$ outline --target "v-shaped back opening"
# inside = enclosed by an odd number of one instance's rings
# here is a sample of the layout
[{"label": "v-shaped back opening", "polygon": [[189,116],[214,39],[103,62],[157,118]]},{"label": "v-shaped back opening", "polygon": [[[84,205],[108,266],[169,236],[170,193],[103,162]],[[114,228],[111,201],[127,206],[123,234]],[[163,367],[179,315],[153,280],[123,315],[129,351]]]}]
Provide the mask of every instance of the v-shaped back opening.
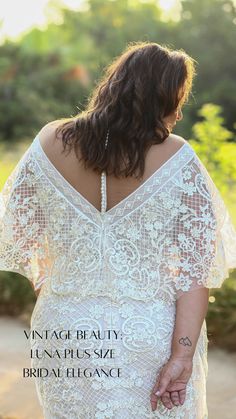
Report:
[{"label": "v-shaped back opening", "polygon": [[125,206],[136,194],[140,194],[144,188],[148,187],[156,176],[170,164],[174,158],[178,156],[183,150],[187,146],[190,150],[188,143],[185,143],[170,157],[157,169],[144,181],[136,188],[124,198],[112,207],[108,209],[104,214],[99,210],[83,195],[76,189],[74,187],[62,174],[56,167],[49,158],[45,152],[41,144],[39,134],[37,134],[33,142],[38,146],[38,150],[49,166],[55,173],[55,175],[58,175],[60,179],[64,184],[67,187],[71,190],[73,194],[78,195],[82,201],[86,203],[94,213],[101,215],[107,214],[111,214],[115,211],[121,207]]}]

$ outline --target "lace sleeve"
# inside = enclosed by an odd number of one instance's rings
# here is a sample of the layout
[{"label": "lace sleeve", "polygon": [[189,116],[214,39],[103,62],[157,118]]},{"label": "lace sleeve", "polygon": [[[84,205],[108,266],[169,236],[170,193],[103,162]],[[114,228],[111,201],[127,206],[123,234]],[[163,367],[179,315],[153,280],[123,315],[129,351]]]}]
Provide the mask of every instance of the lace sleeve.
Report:
[{"label": "lace sleeve", "polygon": [[176,288],[176,300],[184,293],[192,291],[202,287],[213,288],[220,288],[224,280],[229,277],[230,270],[236,268],[236,231],[226,206],[219,192],[207,170],[196,154],[191,163],[185,166],[182,170],[181,188],[182,192],[182,203],[180,211],[177,217],[174,229],[175,242],[178,254],[177,261],[177,273],[174,280]]},{"label": "lace sleeve", "polygon": [[35,290],[39,289],[44,281],[46,272],[47,245],[46,228],[46,219],[43,208],[40,205],[38,193],[38,182],[37,171],[35,164],[29,153],[26,152],[8,178],[0,194],[0,270],[16,272],[28,278],[31,282]]}]

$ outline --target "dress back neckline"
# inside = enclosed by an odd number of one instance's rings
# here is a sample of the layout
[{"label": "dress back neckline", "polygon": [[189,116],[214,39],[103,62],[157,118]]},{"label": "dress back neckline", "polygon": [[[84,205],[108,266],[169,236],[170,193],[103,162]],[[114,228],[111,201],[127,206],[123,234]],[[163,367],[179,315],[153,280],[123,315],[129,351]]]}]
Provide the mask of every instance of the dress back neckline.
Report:
[{"label": "dress back neckline", "polygon": [[[105,211],[100,211],[77,190],[72,185],[60,172],[55,166],[46,154],[42,147],[40,140],[40,136],[37,134],[32,143],[32,152],[44,173],[57,189],[66,196],[69,197],[69,201],[73,204],[78,204],[83,206],[85,210],[91,214],[96,220],[104,220],[104,217],[110,220],[114,216],[121,216],[143,203],[146,199],[146,192],[148,196],[159,187],[160,187],[179,169],[192,158],[195,153],[191,146],[186,142],[169,158],[143,182],[133,191],[111,208]],[[106,173],[103,180],[103,202],[107,202],[106,190]]]}]

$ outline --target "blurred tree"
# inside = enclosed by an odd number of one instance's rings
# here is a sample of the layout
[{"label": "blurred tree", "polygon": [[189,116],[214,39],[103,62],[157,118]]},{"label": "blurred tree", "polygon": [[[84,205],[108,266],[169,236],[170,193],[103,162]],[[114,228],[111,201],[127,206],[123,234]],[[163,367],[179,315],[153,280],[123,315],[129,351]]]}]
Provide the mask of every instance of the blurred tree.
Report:
[{"label": "blurred tree", "polygon": [[74,115],[86,105],[87,98],[100,77],[104,67],[116,56],[120,54],[128,42],[141,40],[157,42],[176,49],[183,49],[198,61],[197,75],[193,87],[193,93],[183,110],[184,118],[175,128],[176,133],[188,138],[192,131],[192,126],[201,116],[196,112],[205,102],[214,103],[222,107],[227,129],[234,131],[234,112],[236,97],[235,71],[236,61],[234,50],[234,37],[236,18],[235,6],[232,0],[182,0],[181,21],[163,20],[161,8],[156,0],[148,0],[141,2],[134,0],[84,0],[81,4],[81,9],[77,11],[69,10],[53,0],[50,1],[48,10],[53,17],[50,21],[46,30],[33,29],[23,36],[19,43],[6,42],[0,49],[0,114],[1,140],[9,141],[23,137],[31,138],[42,124],[61,117]]},{"label": "blurred tree", "polygon": [[181,19],[172,32],[175,46],[182,48],[189,52],[198,62],[198,73],[195,82],[194,91],[197,92],[197,98],[195,106],[191,107],[191,120],[196,119],[196,110],[200,108],[206,102],[214,103],[220,105],[224,110],[226,125],[230,130],[234,130],[236,99],[236,85],[235,81],[236,63],[236,56],[233,52],[235,48],[236,8],[234,2],[230,0],[182,0],[182,6]]},{"label": "blurred tree", "polygon": [[220,114],[223,110],[220,106],[210,103],[206,103],[197,113],[203,118],[201,122],[194,123],[193,129],[193,137],[189,141],[202,161],[209,171],[214,181],[225,196],[235,187],[236,181],[236,144],[231,141],[234,137],[233,133],[231,132],[223,126],[224,120]]}]

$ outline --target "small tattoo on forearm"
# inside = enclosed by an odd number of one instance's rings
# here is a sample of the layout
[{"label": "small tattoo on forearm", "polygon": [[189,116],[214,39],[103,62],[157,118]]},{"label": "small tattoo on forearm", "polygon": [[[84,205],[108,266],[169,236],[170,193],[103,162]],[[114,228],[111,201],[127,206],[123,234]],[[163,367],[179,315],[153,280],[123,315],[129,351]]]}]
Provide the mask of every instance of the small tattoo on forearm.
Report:
[{"label": "small tattoo on forearm", "polygon": [[186,336],[185,338],[181,337],[183,338],[179,339],[179,343],[184,345],[185,346],[192,346],[192,343],[190,339]]}]

